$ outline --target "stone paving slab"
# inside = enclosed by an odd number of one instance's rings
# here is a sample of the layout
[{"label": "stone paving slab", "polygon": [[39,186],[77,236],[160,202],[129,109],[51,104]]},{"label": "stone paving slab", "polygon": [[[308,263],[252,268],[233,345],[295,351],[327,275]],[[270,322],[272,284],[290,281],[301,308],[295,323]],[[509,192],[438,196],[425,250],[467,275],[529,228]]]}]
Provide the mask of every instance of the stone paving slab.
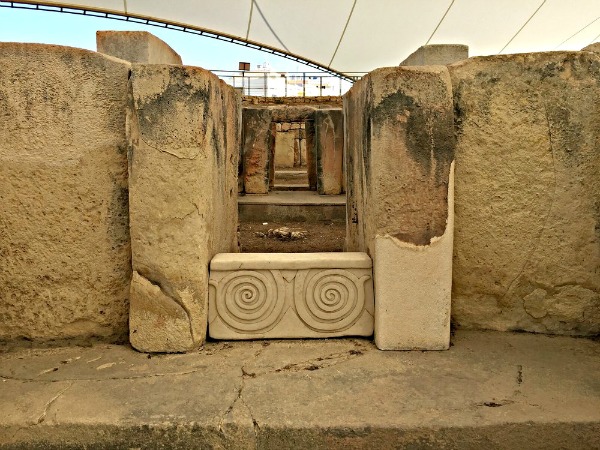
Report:
[{"label": "stone paving slab", "polygon": [[102,448],[329,449],[414,448],[589,449],[600,448],[600,342],[585,339],[491,332],[458,331],[449,352],[381,352],[367,339],[354,339],[227,342],[212,342],[189,354],[162,355],[138,353],[127,346],[103,345],[38,349],[3,347],[0,356],[0,448]]}]

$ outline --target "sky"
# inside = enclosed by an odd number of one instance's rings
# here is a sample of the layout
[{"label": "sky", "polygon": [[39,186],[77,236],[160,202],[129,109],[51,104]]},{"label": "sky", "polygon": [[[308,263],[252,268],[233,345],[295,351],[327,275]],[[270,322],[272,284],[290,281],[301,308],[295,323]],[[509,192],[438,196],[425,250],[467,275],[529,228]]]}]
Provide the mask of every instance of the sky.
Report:
[{"label": "sky", "polygon": [[274,71],[301,72],[314,72],[315,69],[281,57],[238,45],[179,31],[110,19],[53,12],[24,10],[2,7],[0,11],[0,42],[25,42],[54,44],[96,50],[96,30],[147,31],[160,38],[180,54],[185,65],[199,66],[209,70],[238,70],[238,61],[251,62],[251,68],[255,69],[257,64],[269,63]]}]

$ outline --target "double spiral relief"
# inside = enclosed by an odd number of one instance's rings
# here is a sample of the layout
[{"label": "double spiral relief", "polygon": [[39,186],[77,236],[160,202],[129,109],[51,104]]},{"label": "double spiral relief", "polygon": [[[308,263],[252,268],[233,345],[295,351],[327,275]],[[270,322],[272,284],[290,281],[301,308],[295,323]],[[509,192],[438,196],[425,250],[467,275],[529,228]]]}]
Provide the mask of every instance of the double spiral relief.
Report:
[{"label": "double spiral relief", "polygon": [[[371,279],[370,271],[361,270],[353,271],[342,269],[311,269],[291,270],[264,269],[260,270],[237,270],[211,273],[211,304],[221,321],[211,322],[211,336],[229,337],[261,335],[272,337],[292,337],[337,335],[351,329],[364,335],[372,333],[372,325],[361,319],[365,310],[372,311],[372,297],[371,288],[367,289],[366,281]],[[354,330],[353,325],[360,326]]]},{"label": "double spiral relief", "polygon": [[283,279],[276,273],[265,271],[253,271],[248,270],[232,272],[219,281],[217,289],[218,299],[216,303],[218,314],[228,326],[240,332],[247,333],[261,333],[266,332],[273,328],[280,320],[284,311],[284,290]]},{"label": "double spiral relief", "polygon": [[316,331],[325,332],[331,332],[342,331],[351,326],[360,318],[365,306],[364,282],[371,276],[364,276],[359,278],[349,271],[341,269],[330,269],[321,271],[310,271],[296,278],[296,286],[294,300],[297,314],[308,327]]}]

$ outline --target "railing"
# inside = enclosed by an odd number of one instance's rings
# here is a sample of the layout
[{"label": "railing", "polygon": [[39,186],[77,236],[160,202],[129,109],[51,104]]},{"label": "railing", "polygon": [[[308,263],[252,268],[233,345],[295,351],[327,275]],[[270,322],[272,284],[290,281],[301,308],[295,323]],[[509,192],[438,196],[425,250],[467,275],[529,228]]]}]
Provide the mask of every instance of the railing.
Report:
[{"label": "railing", "polygon": [[239,90],[245,96],[274,97],[301,97],[324,96],[341,96],[351,87],[353,82],[359,79],[363,75],[358,73],[351,75],[346,79],[320,72],[278,72],[256,71],[236,71],[212,70],[216,75],[228,84]]}]

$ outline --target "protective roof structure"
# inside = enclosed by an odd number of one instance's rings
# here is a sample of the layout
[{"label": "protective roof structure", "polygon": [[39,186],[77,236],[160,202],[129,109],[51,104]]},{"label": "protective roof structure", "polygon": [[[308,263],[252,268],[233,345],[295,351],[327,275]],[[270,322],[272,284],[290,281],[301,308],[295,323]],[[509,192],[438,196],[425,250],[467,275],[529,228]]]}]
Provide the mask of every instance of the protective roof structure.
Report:
[{"label": "protective roof structure", "polygon": [[24,7],[98,16],[143,23],[177,29],[257,48],[337,73],[367,72],[379,67],[397,65],[416,49],[425,44],[467,44],[470,49],[470,56],[552,50],[578,50],[600,39],[600,0],[294,0],[82,0],[78,1],[9,2],[0,0],[0,6]]}]

